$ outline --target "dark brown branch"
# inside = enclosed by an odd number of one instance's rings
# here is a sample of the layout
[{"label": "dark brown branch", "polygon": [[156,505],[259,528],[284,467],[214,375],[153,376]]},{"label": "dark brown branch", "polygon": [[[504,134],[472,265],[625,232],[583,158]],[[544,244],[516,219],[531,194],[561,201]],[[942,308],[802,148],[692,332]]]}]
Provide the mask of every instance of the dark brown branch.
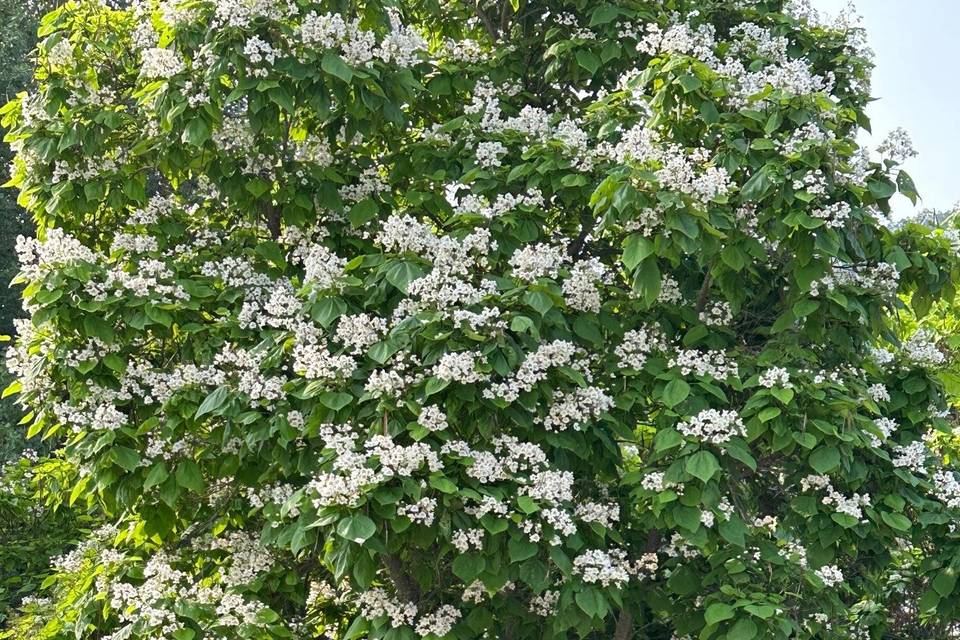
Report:
[{"label": "dark brown branch", "polygon": [[486,30],[494,42],[499,41],[499,34],[496,26],[488,15],[481,7],[482,0],[476,0],[475,12],[483,24]]},{"label": "dark brown branch", "polygon": [[578,260],[582,254],[586,239],[595,228],[598,219],[586,216],[581,217],[581,229],[578,235],[568,248],[568,252],[572,260]]},{"label": "dark brown branch", "polygon": [[509,0],[502,0],[502,8],[500,22],[499,32],[503,34],[507,33],[510,25],[510,19],[512,15],[512,7]]},{"label": "dark brown branch", "polygon": [[382,556],[383,563],[396,589],[398,595],[403,601],[416,604],[420,599],[420,588],[410,575],[406,573],[399,558],[393,555],[388,554]]},{"label": "dark brown branch", "polygon": [[266,206],[265,210],[266,224],[272,239],[276,240],[280,237],[281,231],[281,213],[280,209],[271,203]]},{"label": "dark brown branch", "polygon": [[621,610],[613,636],[613,640],[629,640],[633,635],[633,624],[634,620],[632,614],[625,610]]},{"label": "dark brown branch", "polygon": [[703,311],[706,305],[708,299],[710,288],[712,285],[712,277],[708,270],[708,272],[705,277],[697,297],[696,310],[699,312]]}]

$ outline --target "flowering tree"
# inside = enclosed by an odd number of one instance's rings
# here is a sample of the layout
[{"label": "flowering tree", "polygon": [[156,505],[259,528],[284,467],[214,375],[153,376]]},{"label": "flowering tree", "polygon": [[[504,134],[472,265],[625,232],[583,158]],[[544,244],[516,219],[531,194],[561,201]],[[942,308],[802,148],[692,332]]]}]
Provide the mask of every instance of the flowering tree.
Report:
[{"label": "flowering tree", "polygon": [[491,1],[149,0],[123,10],[92,2],[68,3],[43,20],[35,91],[6,106],[21,202],[35,215],[41,233],[18,246],[29,312],[9,362],[20,378],[10,390],[32,411],[30,433],[60,437],[75,474],[70,497],[111,522],[58,562],[48,597],[28,605],[19,632],[42,638],[638,638],[814,638],[945,637],[954,614],[960,484],[931,432],[948,429],[933,371],[947,358],[925,332],[898,343],[893,325],[903,293],[916,305],[953,296],[957,270],[950,236],[892,231],[885,218],[890,196],[914,188],[897,164],[912,151],[898,132],[873,157],[854,142],[868,100],[869,60],[855,24],[826,24],[799,2],[523,0]]}]

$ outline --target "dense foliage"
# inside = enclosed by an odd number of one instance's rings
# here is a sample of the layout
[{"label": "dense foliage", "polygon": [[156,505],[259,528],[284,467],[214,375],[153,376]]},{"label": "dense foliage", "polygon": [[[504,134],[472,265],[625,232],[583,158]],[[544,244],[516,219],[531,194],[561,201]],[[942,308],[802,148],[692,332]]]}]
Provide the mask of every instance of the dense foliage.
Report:
[{"label": "dense foliage", "polygon": [[824,23],[800,1],[515,0],[469,1],[150,0],[122,10],[94,2],[68,3],[42,20],[35,88],[4,108],[21,202],[38,222],[38,238],[18,244],[28,311],[8,363],[20,378],[10,389],[30,412],[29,434],[63,439],[61,478],[73,502],[108,522],[55,564],[44,598],[29,602],[8,635],[17,638],[641,638],[944,638],[955,631],[960,496],[937,371],[948,358],[927,330],[900,337],[899,312],[923,316],[938,300],[955,298],[957,237],[939,230],[893,229],[886,218],[892,194],[917,195],[898,163],[913,152],[898,131],[873,156],[855,143],[868,100],[870,62],[860,29],[848,22]]}]

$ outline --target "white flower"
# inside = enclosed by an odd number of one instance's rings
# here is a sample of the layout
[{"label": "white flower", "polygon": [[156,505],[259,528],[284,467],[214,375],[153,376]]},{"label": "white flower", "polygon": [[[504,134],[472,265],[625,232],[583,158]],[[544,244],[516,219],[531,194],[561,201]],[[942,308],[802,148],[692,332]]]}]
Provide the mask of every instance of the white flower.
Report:
[{"label": "white flower", "polygon": [[145,49],[142,53],[142,63],[141,72],[144,77],[155,79],[166,79],[184,71],[186,67],[184,62],[176,52],[172,50],[163,48],[151,48]]},{"label": "white flower", "polygon": [[835,565],[826,565],[814,571],[817,577],[828,587],[833,587],[843,583],[844,577],[840,569]]},{"label": "white flower", "polygon": [[739,415],[734,411],[709,409],[701,411],[698,415],[679,424],[677,428],[683,435],[714,444],[723,444],[735,436],[746,436],[746,429]]}]

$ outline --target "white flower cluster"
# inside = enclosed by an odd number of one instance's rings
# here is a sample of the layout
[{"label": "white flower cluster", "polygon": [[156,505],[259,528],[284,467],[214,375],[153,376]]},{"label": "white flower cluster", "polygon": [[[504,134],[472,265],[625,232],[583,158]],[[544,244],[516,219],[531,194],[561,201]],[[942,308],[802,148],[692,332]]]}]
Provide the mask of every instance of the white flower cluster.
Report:
[{"label": "white flower cluster", "polygon": [[918,155],[914,147],[911,139],[908,133],[902,128],[898,127],[891,131],[878,147],[877,151],[883,156],[898,163],[903,162]]},{"label": "white flower cluster", "polygon": [[927,475],[926,462],[927,458],[930,452],[925,443],[921,439],[904,446],[896,446],[894,450],[896,457],[892,459],[893,466],[899,468],[906,468],[919,475]]},{"label": "white flower cluster", "polygon": [[[881,433],[884,440],[888,439],[898,428],[898,424],[894,420],[884,417],[874,419],[874,424]],[[880,447],[882,443],[881,439],[872,434],[868,434],[871,440],[871,445],[875,447]]]},{"label": "white flower cluster", "polygon": [[162,48],[145,49],[142,53],[142,63],[141,72],[144,77],[154,79],[167,79],[184,71],[186,67],[185,63],[176,52],[170,49]]},{"label": "white flower cluster", "polygon": [[876,383],[869,386],[867,390],[867,395],[875,402],[889,402],[891,399],[888,389],[883,383]]},{"label": "white flower cluster", "polygon": [[517,370],[512,375],[502,382],[496,383],[483,392],[484,397],[491,399],[499,398],[512,403],[518,398],[520,393],[530,391],[537,383],[546,379],[549,369],[553,367],[559,367],[571,364],[578,352],[576,345],[569,341],[558,340],[540,345],[536,351],[528,356]]},{"label": "white flower cluster", "polygon": [[686,376],[692,373],[700,377],[712,377],[717,380],[724,380],[737,377],[739,373],[738,363],[733,359],[728,357],[723,351],[715,350],[700,351],[696,350],[679,350],[676,355],[669,360],[669,367],[679,367],[682,375]]},{"label": "white flower cluster", "polygon": [[463,215],[477,215],[487,219],[492,219],[521,207],[530,208],[543,207],[545,203],[543,196],[539,189],[532,188],[523,194],[498,194],[493,202],[483,196],[471,194],[458,198],[451,203],[456,214]]},{"label": "white flower cluster", "polygon": [[808,491],[812,489],[822,490],[825,494],[821,500],[824,505],[831,506],[835,512],[851,516],[859,520],[864,521],[862,507],[870,507],[872,498],[867,494],[855,493],[849,498],[836,491],[827,475],[809,475],[801,480],[801,491]]},{"label": "white flower cluster", "polygon": [[424,497],[414,503],[402,505],[397,508],[397,514],[406,517],[412,522],[421,524],[425,526],[431,526],[434,522],[437,503],[436,499],[428,497]]},{"label": "white flower cluster", "polygon": [[435,405],[429,405],[423,407],[417,419],[418,424],[430,431],[442,431],[448,428],[448,421],[447,416],[441,408]]},{"label": "white flower cluster", "polygon": [[590,386],[576,389],[572,392],[557,394],[547,414],[542,420],[543,427],[548,431],[563,431],[570,428],[579,431],[587,424],[614,407],[614,401],[605,391],[597,387]]},{"label": "white flower cluster", "polygon": [[[715,54],[717,43],[715,29],[712,25],[701,25],[695,30],[685,23],[676,23],[665,31],[657,24],[647,24],[646,35],[638,45],[640,51],[655,56],[664,53],[677,53],[690,55],[699,59],[720,75],[730,78],[733,84],[729,99],[733,106],[742,107],[748,104],[763,104],[764,100],[751,100],[769,87],[792,95],[805,95],[832,92],[835,81],[832,72],[822,76],[815,73],[807,60],[792,58],[788,50],[790,43],[786,37],[778,36],[756,24],[744,23],[732,27],[729,32],[730,44],[726,58],[722,60]],[[755,64],[761,60],[768,63],[763,65]]]},{"label": "white flower cluster", "polygon": [[568,260],[565,250],[559,246],[543,243],[525,246],[514,253],[509,260],[509,264],[513,271],[514,277],[524,281],[532,283],[541,278],[556,278],[560,269]]},{"label": "white flower cluster", "polygon": [[852,208],[849,203],[841,201],[810,211],[810,215],[815,218],[825,220],[826,226],[832,228],[842,228],[851,216]]},{"label": "white flower cluster", "polygon": [[938,347],[934,332],[927,329],[920,329],[903,344],[901,350],[902,355],[907,361],[923,367],[935,367],[943,365],[947,359],[945,353]]},{"label": "white flower cluster", "polygon": [[935,497],[944,503],[948,508],[953,509],[960,508],[960,482],[953,471],[945,469],[940,469],[935,472],[931,480]]},{"label": "white flower cluster", "polygon": [[899,287],[899,272],[894,264],[881,262],[874,266],[864,265],[833,265],[831,272],[810,284],[810,295],[817,298],[824,292],[831,292],[842,287],[856,287],[887,296],[895,296]]},{"label": "white flower cluster", "polygon": [[446,637],[451,631],[462,615],[459,610],[450,605],[441,605],[438,609],[431,613],[423,615],[417,623],[415,630],[421,637],[425,637],[433,635],[439,638]]},{"label": "white flower cluster", "polygon": [[495,168],[501,166],[501,158],[507,151],[506,147],[499,141],[485,141],[477,144],[475,151],[477,165],[484,168],[489,169]]},{"label": "white flower cluster", "polygon": [[363,313],[352,315],[344,315],[340,317],[335,335],[336,340],[348,347],[352,348],[351,353],[355,355],[363,353],[365,349],[379,341],[387,331],[387,323],[385,319]]},{"label": "white flower cluster", "polygon": [[649,576],[656,572],[658,565],[655,554],[645,554],[642,560],[635,562],[629,560],[625,551],[618,549],[607,551],[599,549],[591,549],[582,553],[574,559],[573,566],[574,575],[579,575],[585,583],[594,584],[598,583],[605,587],[613,586],[619,588],[625,587],[632,577],[643,576]]},{"label": "white flower cluster", "polygon": [[626,332],[623,339],[622,343],[615,348],[615,354],[618,358],[618,366],[625,369],[641,370],[645,364],[650,353],[657,351],[665,351],[667,347],[666,340],[657,326],[650,325]]},{"label": "white flower cluster", "polygon": [[596,522],[607,528],[612,528],[620,519],[620,509],[618,503],[605,503],[590,501],[578,503],[575,509],[575,515],[580,521],[588,523]]},{"label": "white flower cluster", "polygon": [[555,614],[558,601],[560,597],[560,590],[546,590],[543,593],[533,596],[528,603],[528,610],[535,615],[543,617],[550,617]]},{"label": "white flower cluster", "polygon": [[463,352],[451,352],[443,355],[433,369],[433,375],[441,380],[457,382],[464,384],[470,384],[485,380],[486,376],[477,369],[478,361],[482,363],[484,359],[481,353],[473,351],[465,351]]},{"label": "white flower cluster", "polygon": [[423,468],[432,473],[439,471],[444,467],[436,452],[423,442],[406,445],[397,444],[387,435],[377,435],[366,437],[361,443],[361,434],[348,424],[344,425],[321,425],[319,433],[324,442],[324,448],[336,454],[332,464],[332,470],[319,472],[307,485],[307,490],[315,496],[313,503],[316,508],[335,505],[355,506],[368,490],[391,479],[412,477]]},{"label": "white flower cluster", "polygon": [[835,565],[826,565],[815,570],[814,572],[819,579],[828,587],[833,587],[843,583],[844,577],[840,569]]},{"label": "white flower cluster", "polygon": [[727,301],[716,301],[707,304],[705,308],[700,312],[699,317],[700,321],[709,326],[715,326],[719,327],[728,326],[732,323],[734,317],[731,306]]},{"label": "white flower cluster", "polygon": [[689,152],[679,144],[663,141],[659,133],[640,124],[625,132],[620,142],[607,151],[613,159],[619,162],[633,161],[640,164],[651,164],[655,166],[654,173],[661,186],[693,197],[701,203],[705,203],[730,191],[733,185],[730,175],[722,168],[713,165],[709,151],[703,148],[695,149]]},{"label": "white flower cluster", "polygon": [[567,306],[573,310],[597,313],[601,310],[601,294],[598,283],[611,281],[608,268],[595,258],[578,261],[571,268],[569,277],[563,282],[562,291]]},{"label": "white flower cluster", "polygon": [[46,229],[43,240],[25,237],[21,235],[17,237],[15,248],[22,271],[25,276],[34,280],[42,280],[44,273],[69,264],[78,262],[93,263],[98,263],[98,256],[92,251],[75,238],[58,228]]},{"label": "white flower cluster", "polygon": [[376,33],[360,28],[361,20],[357,18],[348,23],[340,14],[310,12],[304,18],[299,28],[300,38],[304,45],[338,51],[349,64],[357,66],[369,66],[378,60],[386,64],[393,64],[399,67],[411,67],[419,62],[421,53],[427,50],[426,41],[410,27],[400,24],[396,13],[391,13],[392,30],[377,46]]},{"label": "white flower cluster", "polygon": [[791,388],[790,376],[787,370],[782,367],[772,367],[761,374],[758,381],[760,385],[769,389],[778,386],[784,388]]},{"label": "white flower cluster", "polygon": [[483,549],[484,530],[480,528],[464,529],[454,531],[451,537],[451,542],[456,549],[462,553],[466,553],[473,548],[479,551]]},{"label": "white flower cluster", "polygon": [[729,441],[732,437],[739,436],[746,437],[746,429],[737,411],[709,409],[702,411],[697,415],[679,424],[676,428],[685,436],[714,444],[722,444]]}]

